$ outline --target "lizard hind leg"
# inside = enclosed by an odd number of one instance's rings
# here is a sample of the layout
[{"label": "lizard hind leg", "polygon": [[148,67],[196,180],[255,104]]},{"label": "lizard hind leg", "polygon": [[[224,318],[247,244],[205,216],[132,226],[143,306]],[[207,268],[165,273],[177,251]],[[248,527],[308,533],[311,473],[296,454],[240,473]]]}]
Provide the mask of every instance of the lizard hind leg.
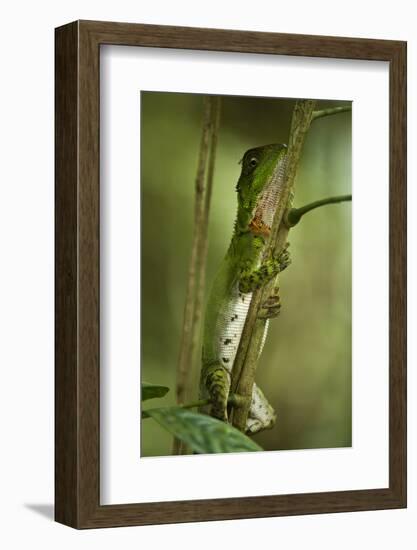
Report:
[{"label": "lizard hind leg", "polygon": [[228,422],[227,405],[230,388],[231,379],[229,373],[221,364],[216,362],[205,367],[204,383],[205,389],[211,401],[210,415],[223,421]]},{"label": "lizard hind leg", "polygon": [[262,391],[256,384],[254,384],[252,394],[252,400],[245,430],[247,434],[252,435],[262,430],[272,428],[276,421],[276,415],[274,410],[267,400]]}]

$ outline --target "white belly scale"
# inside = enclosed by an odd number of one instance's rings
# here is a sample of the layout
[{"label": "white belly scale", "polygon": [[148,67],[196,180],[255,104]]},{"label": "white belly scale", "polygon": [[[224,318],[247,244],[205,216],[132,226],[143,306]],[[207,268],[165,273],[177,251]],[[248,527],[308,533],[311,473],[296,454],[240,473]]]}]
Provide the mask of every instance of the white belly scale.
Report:
[{"label": "white belly scale", "polygon": [[[237,352],[251,300],[253,293],[240,293],[237,282],[233,288],[231,294],[230,299],[224,309],[219,313],[216,325],[216,333],[218,340],[217,354],[221,363],[229,373],[231,373],[233,365]],[[265,327],[260,352],[261,353],[267,335],[269,320],[266,320]]]}]

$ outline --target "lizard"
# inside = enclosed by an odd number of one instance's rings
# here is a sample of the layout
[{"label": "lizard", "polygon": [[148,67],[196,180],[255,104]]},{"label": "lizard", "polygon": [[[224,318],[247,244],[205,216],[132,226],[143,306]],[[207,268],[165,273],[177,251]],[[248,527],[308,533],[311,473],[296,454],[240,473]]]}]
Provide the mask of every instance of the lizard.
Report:
[{"label": "lizard", "polygon": [[[248,149],[241,160],[241,173],[236,187],[238,203],[237,213],[230,245],[214,280],[205,308],[200,383],[200,398],[210,400],[210,406],[201,407],[200,411],[228,423],[228,412],[227,408],[231,382],[231,374],[253,291],[264,286],[289,265],[288,242],[281,254],[277,258],[273,255],[262,261],[263,254],[270,234],[273,218],[281,197],[286,161],[286,146],[279,143]],[[276,420],[275,412],[258,386],[254,383],[251,404],[245,431],[250,434],[272,427]],[[265,342],[270,318],[277,316],[280,309],[280,301],[276,283],[275,290],[263,306],[262,318],[266,319],[261,351]]]}]

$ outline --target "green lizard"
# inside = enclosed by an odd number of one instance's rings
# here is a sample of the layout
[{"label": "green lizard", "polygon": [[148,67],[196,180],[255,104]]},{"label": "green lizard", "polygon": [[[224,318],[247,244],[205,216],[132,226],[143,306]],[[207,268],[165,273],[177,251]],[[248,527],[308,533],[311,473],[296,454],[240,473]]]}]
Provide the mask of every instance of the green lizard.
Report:
[{"label": "green lizard", "polygon": [[[289,263],[287,246],[278,258],[272,257],[262,262],[262,258],[269,235],[275,211],[280,200],[285,167],[286,145],[274,144],[248,150],[242,158],[242,171],[237,184],[238,204],[237,216],[230,245],[213,284],[207,304],[205,313],[200,388],[200,397],[211,399],[211,405],[201,410],[226,422],[228,421],[227,404],[230,389],[232,369],[253,291],[277,276]],[[272,427],[276,420],[275,412],[258,386],[254,383],[251,405],[246,428],[247,433],[252,434],[268,427]],[[273,294],[264,305],[265,311],[262,317],[268,319],[277,315],[280,308],[278,292]],[[268,325],[267,319],[265,326],[262,348],[265,341]]]}]

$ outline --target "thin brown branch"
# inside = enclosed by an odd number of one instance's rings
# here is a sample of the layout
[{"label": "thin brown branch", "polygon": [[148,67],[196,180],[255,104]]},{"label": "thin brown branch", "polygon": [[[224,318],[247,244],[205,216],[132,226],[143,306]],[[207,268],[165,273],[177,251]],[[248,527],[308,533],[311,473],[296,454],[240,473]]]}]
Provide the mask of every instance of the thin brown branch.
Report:
[{"label": "thin brown branch", "polygon": [[[197,359],[197,354],[201,331],[202,306],[204,293],[206,261],[208,241],[208,223],[212,189],[220,115],[220,98],[215,96],[207,96],[204,101],[203,123],[197,172],[195,183],[194,228],[183,321],[183,325],[177,371],[177,384],[176,391],[177,403],[181,405],[185,402],[190,392],[190,384]],[[180,441],[174,440],[173,454],[180,454],[185,451]]]},{"label": "thin brown branch", "polygon": [[[274,286],[275,280],[264,288],[257,290],[253,293],[251,303],[245,323],[232,372],[232,391],[242,397],[243,405],[234,408],[232,421],[234,426],[241,431],[245,430],[246,423],[250,405],[258,358],[266,321],[259,319],[259,310],[261,305],[266,299]],[[301,100],[296,103],[292,118],[287,157],[286,172],[286,177],[282,194],[282,198],[275,214],[271,232],[271,236],[264,254],[264,260],[272,253],[276,254],[283,250],[287,239],[288,229],[284,222],[284,217],[288,207],[294,186],[295,178],[305,138],[311,123],[315,102],[311,100]]]},{"label": "thin brown branch", "polygon": [[[197,408],[208,404],[211,402],[210,399],[202,399],[194,402],[178,405],[178,408],[186,409]],[[146,419],[151,418],[147,410],[143,410],[141,414],[141,418],[142,420]]]},{"label": "thin brown branch", "polygon": [[204,202],[205,178],[210,138],[212,109],[210,100],[207,97],[204,101],[204,106],[203,123],[195,187],[194,220],[194,230],[188,276],[180,349],[178,364],[176,393],[177,397],[177,401],[180,405],[184,400],[186,389],[187,371],[190,363],[193,322],[197,282],[197,272],[199,243],[201,236],[202,221],[204,210]]},{"label": "thin brown branch", "polygon": [[352,111],[352,107],[351,105],[347,105],[345,106],[337,107],[320,110],[315,111],[313,112],[312,121],[316,120],[317,119],[338,114],[345,112],[350,112]]},{"label": "thin brown branch", "polygon": [[[210,97],[211,107],[211,134],[207,177],[202,222],[202,227],[200,230],[200,237],[198,245],[197,259],[198,263],[197,270],[199,274],[199,282],[197,286],[197,290],[193,320],[193,325],[195,329],[193,333],[193,339],[191,347],[192,365],[194,366],[199,359],[199,346],[202,318],[203,303],[205,288],[206,269],[208,245],[208,237],[209,217],[214,175],[219,127],[220,123],[221,103],[221,98],[217,96]],[[191,373],[189,373],[188,381],[191,377]]]},{"label": "thin brown branch", "polygon": [[353,200],[352,199],[352,195],[351,194],[347,195],[344,195],[329,197],[310,203],[302,207],[298,208],[293,208],[287,212],[285,222],[288,227],[293,227],[298,224],[302,217],[307,213],[317,208],[327,205],[332,204],[336,204]]},{"label": "thin brown branch", "polygon": [[[176,406],[183,409],[199,408],[203,406],[211,404],[212,400],[209,398],[204,399],[200,399],[196,401]],[[228,398],[228,403],[232,404],[236,406],[240,404],[239,396],[233,395],[235,394],[230,394]],[[151,418],[147,410],[143,410],[141,414],[141,419],[146,419]]]}]

